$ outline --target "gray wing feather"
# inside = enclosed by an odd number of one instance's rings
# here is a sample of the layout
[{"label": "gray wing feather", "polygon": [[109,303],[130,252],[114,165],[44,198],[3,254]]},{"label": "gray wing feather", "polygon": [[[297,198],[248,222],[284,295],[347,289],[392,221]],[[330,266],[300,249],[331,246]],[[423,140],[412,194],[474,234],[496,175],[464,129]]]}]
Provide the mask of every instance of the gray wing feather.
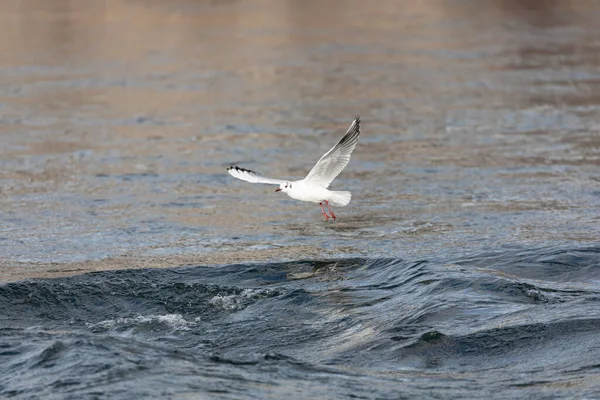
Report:
[{"label": "gray wing feather", "polygon": [[254,171],[235,166],[230,166],[227,170],[229,174],[238,179],[249,182],[254,183],[259,183],[280,185],[281,183],[285,182],[284,180],[274,179],[266,177],[263,175]]},{"label": "gray wing feather", "polygon": [[315,183],[327,188],[331,183],[341,172],[348,164],[352,153],[357,144],[360,133],[360,118],[358,115],[352,123],[344,137],[330,150],[322,156],[304,180]]}]

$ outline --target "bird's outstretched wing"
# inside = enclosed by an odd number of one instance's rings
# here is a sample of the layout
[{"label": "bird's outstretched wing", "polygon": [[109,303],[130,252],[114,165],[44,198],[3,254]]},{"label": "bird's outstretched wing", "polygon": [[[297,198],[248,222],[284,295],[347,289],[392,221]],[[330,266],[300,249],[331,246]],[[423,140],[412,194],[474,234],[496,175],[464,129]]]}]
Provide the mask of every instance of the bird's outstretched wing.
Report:
[{"label": "bird's outstretched wing", "polygon": [[352,123],[345,135],[333,148],[323,155],[306,177],[305,180],[327,188],[331,183],[348,164],[352,153],[358,141],[360,133],[360,118],[358,115]]},{"label": "bird's outstretched wing", "polygon": [[284,180],[274,179],[266,177],[259,173],[247,169],[241,168],[237,166],[230,166],[227,170],[229,174],[238,179],[249,182],[254,183],[259,183],[280,185],[280,184],[285,182]]}]

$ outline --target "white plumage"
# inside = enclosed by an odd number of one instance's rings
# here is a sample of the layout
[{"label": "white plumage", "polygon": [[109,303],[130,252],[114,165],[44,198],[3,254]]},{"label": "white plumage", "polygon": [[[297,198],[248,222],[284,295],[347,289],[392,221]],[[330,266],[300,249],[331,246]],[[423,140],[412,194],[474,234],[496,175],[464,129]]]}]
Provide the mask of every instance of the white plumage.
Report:
[{"label": "white plumage", "polygon": [[234,166],[228,167],[228,173],[238,179],[253,183],[261,183],[279,185],[278,191],[284,192],[290,197],[297,200],[321,204],[322,213],[327,221],[329,218],[323,207],[323,202],[327,205],[332,218],[337,218],[331,209],[330,205],[345,207],[351,200],[351,193],[346,191],[331,191],[327,189],[332,182],[348,164],[352,153],[357,144],[360,133],[360,118],[357,116],[342,139],[330,150],[323,155],[304,179],[295,181],[288,181],[266,177],[254,171]]}]

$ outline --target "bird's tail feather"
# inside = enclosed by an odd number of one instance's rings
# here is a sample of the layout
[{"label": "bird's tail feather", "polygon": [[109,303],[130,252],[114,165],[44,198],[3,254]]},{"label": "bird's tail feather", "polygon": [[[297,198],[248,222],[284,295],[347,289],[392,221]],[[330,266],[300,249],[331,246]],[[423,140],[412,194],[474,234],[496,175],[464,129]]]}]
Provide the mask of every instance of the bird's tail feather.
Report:
[{"label": "bird's tail feather", "polygon": [[331,194],[329,201],[332,206],[344,207],[344,206],[348,205],[351,199],[351,193],[347,191],[332,191]]}]

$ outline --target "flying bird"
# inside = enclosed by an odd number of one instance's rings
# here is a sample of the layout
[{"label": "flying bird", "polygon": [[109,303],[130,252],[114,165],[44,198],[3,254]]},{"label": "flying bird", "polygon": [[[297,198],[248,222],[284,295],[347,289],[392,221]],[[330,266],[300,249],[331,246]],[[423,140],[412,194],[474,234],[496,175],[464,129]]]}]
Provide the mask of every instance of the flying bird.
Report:
[{"label": "flying bird", "polygon": [[[236,166],[227,167],[229,174],[238,179],[249,182],[280,185],[275,191],[285,193],[290,197],[297,200],[316,203],[320,203],[322,214],[327,222],[330,218],[337,219],[331,208],[332,205],[342,207],[347,206],[351,199],[351,193],[347,191],[331,191],[327,189],[332,182],[348,164],[352,153],[357,144],[360,133],[360,119],[357,115],[342,139],[331,149],[323,155],[304,179],[293,181],[269,178],[254,171]],[[327,206],[330,216],[326,213],[323,203]]]}]

